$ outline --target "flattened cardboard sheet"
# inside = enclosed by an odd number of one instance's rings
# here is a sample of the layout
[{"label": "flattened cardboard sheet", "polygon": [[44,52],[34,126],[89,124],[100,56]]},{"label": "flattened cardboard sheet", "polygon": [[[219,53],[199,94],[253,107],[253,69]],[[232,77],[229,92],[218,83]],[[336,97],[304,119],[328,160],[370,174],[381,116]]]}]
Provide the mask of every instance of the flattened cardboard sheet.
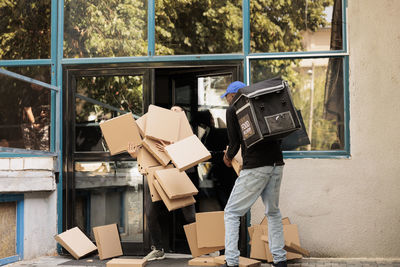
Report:
[{"label": "flattened cardboard sheet", "polygon": [[224,215],[224,211],[217,211],[215,212],[206,212],[196,213],[197,236],[198,248],[225,246],[225,236]]},{"label": "flattened cardboard sheet", "polygon": [[188,261],[188,265],[193,266],[219,266],[219,264],[214,262],[214,257],[198,257],[193,259],[192,259]]},{"label": "flattened cardboard sheet", "polygon": [[192,223],[190,224],[184,225],[184,229],[188,244],[193,258],[210,253],[224,249],[224,246],[216,247],[200,248],[198,247],[197,236],[197,228],[196,223]]},{"label": "flattened cardboard sheet", "polygon": [[169,211],[175,210],[180,208],[194,204],[196,202],[193,196],[186,197],[177,199],[169,199],[165,192],[164,192],[162,188],[157,181],[158,180],[154,180],[153,183],[154,186],[157,191],[161,197],[165,205]]},{"label": "flattened cardboard sheet", "polygon": [[152,139],[161,140],[169,142],[175,142],[178,140],[180,127],[180,116],[178,112],[173,111],[153,105],[150,105],[147,114],[145,130],[145,136]]},{"label": "flattened cardboard sheet", "polygon": [[[256,267],[261,266],[261,262],[260,261],[240,256],[239,259],[239,267]],[[214,260],[217,263],[223,265],[221,264],[225,264],[225,255],[220,255],[222,256],[215,257]]]},{"label": "flattened cardboard sheet", "polygon": [[171,159],[175,166],[181,171],[186,170],[196,165],[201,162],[205,161],[211,158],[211,154],[207,149],[195,135],[192,135],[173,144],[166,146],[165,149],[168,155]]},{"label": "flattened cardboard sheet", "polygon": [[152,202],[154,202],[162,200],[160,195],[158,193],[154,186],[154,179],[155,181],[154,173],[155,171],[160,170],[172,168],[174,168],[175,167],[171,164],[164,167],[164,166],[149,167],[147,170],[147,179],[148,185],[152,200]]},{"label": "flattened cardboard sheet", "polygon": [[136,121],[140,134],[143,137],[141,138],[145,138],[146,121],[147,119],[147,113],[145,114],[138,119]]},{"label": "flattened cardboard sheet", "polygon": [[[290,225],[291,223],[288,217],[284,217],[283,219],[282,217],[282,224],[285,225]],[[260,225],[268,225],[268,220],[266,216],[265,215],[262,221],[261,221]]]},{"label": "flattened cardboard sheet", "polygon": [[106,263],[106,267],[142,267],[146,265],[146,260],[142,259],[132,259],[120,258],[116,258],[111,260]]},{"label": "flattened cardboard sheet", "polygon": [[153,156],[147,149],[146,147],[142,146],[139,150],[137,154],[138,169],[140,173],[145,175],[148,173],[147,170],[150,167],[158,166],[160,165],[159,161],[155,158]]},{"label": "flattened cardboard sheet", "polygon": [[143,145],[147,150],[147,151],[151,153],[153,157],[157,159],[157,160],[161,165],[165,166],[170,162],[170,158],[165,151],[160,151],[157,147],[157,145],[159,142],[155,140],[147,138],[145,138],[142,143]]},{"label": "flattened cardboard sheet", "polygon": [[176,168],[172,168],[170,169],[156,170],[154,175],[157,179],[158,183],[160,184],[164,191],[167,195],[169,199],[176,199],[184,197],[196,195],[198,191],[188,176],[185,172],[181,172]]},{"label": "flattened cardboard sheet", "polygon": [[266,260],[269,262],[273,261],[272,255],[269,251],[269,249],[268,244],[261,239],[261,236],[266,235],[268,231],[268,227],[265,225],[256,225],[255,224],[253,233],[251,239],[251,245],[250,258],[258,259],[262,260]]},{"label": "flattened cardboard sheet", "polygon": [[73,228],[68,230],[60,234],[55,236],[55,240],[62,245],[76,260],[96,250],[97,248],[92,242],[77,226]]},{"label": "flattened cardboard sheet", "polygon": [[185,112],[181,112],[179,113],[180,121],[180,128],[179,133],[178,140],[181,140],[191,136],[193,133],[191,126],[186,116]]},{"label": "flattened cardboard sheet", "polygon": [[99,259],[101,260],[119,256],[123,255],[122,250],[120,239],[118,231],[116,224],[112,224],[108,225],[101,226],[93,227],[93,230],[99,254]]},{"label": "flattened cardboard sheet", "polygon": [[136,146],[141,144],[142,139],[140,135],[139,130],[136,123],[132,113],[128,113],[123,115],[122,115],[100,123],[100,127],[108,147],[111,155],[126,152],[128,148],[128,143],[132,143]]}]

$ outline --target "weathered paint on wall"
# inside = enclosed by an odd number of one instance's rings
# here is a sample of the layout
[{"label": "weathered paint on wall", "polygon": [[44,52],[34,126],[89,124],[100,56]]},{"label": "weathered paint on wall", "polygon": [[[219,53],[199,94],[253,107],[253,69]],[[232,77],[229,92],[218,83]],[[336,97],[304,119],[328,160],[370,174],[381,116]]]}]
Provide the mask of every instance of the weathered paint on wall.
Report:
[{"label": "weathered paint on wall", "polygon": [[[298,224],[302,245],[311,252],[311,256],[346,257],[400,257],[400,143],[399,139],[400,125],[400,51],[399,47],[400,41],[400,0],[349,0],[348,5],[348,30],[350,61],[350,115],[351,159],[291,159],[286,161],[281,191],[281,211],[283,216],[288,216],[294,224]],[[252,209],[252,223],[257,223],[262,219],[264,208],[259,199]]]},{"label": "weathered paint on wall", "polygon": [[16,251],[16,209],[17,206],[15,201],[13,202],[0,202],[0,259],[13,256],[17,254]]}]

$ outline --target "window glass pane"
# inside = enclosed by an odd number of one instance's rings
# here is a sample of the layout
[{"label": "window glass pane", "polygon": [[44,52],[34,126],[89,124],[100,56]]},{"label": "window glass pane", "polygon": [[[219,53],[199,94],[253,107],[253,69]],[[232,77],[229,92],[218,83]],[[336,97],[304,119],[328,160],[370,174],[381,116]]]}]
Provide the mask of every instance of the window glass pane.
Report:
[{"label": "window glass pane", "polygon": [[106,57],[129,56],[136,56],[147,55],[147,0],[141,0],[103,1],[95,0],[65,0],[64,25],[64,57],[72,58],[91,57]]},{"label": "window glass pane", "polygon": [[1,46],[0,51],[0,59],[46,59],[50,58],[50,49],[51,33],[50,29],[51,19],[51,0],[33,0],[29,1],[21,0],[11,0],[9,1],[1,1],[0,6],[0,42]]},{"label": "window glass pane", "polygon": [[293,100],[296,107],[300,111],[303,118],[306,130],[311,141],[311,145],[297,149],[300,150],[340,150],[344,149],[344,92],[343,69],[343,58],[318,58],[313,59],[273,60],[255,60],[251,61],[251,82],[254,83],[277,76],[281,76],[289,82],[291,89]]},{"label": "window glass pane", "polygon": [[193,1],[155,0],[155,54],[161,55],[200,54],[229,53],[238,53],[242,51],[242,1],[238,0],[220,1]]},{"label": "window glass pane", "polygon": [[309,1],[305,0],[291,1],[280,1],[262,0],[260,1],[250,1],[251,52],[283,52],[340,50],[343,48],[342,43],[342,0],[327,0]]},{"label": "window glass pane", "polygon": [[76,192],[75,211],[75,223],[94,240],[92,228],[98,226],[117,223],[122,241],[139,242],[143,242],[143,176],[139,173],[136,161],[125,161],[101,162],[75,162],[75,187]]},{"label": "window glass pane", "polygon": [[[49,151],[50,146],[50,142],[49,138],[50,132],[51,90],[37,85],[22,81],[16,79],[5,75],[0,75],[0,93],[2,97],[0,99],[0,146],[4,147],[19,148],[31,150],[38,150]],[[46,78],[39,73],[33,77],[39,80],[46,80]]]},{"label": "window glass pane", "polygon": [[199,110],[204,111],[208,110],[211,114],[214,122],[214,126],[218,128],[226,128],[226,118],[225,114],[228,103],[225,98],[221,98],[221,96],[225,91],[227,87],[232,81],[232,74],[225,75],[198,77],[198,104]]},{"label": "window glass pane", "polygon": [[20,66],[16,67],[5,67],[6,70],[25,76],[50,84],[51,82],[51,70],[50,66],[25,66],[21,67]]},{"label": "window glass pane", "polygon": [[[76,120],[76,151],[107,151],[106,145],[102,138],[99,122],[121,115],[127,112],[131,112],[140,117],[143,113],[143,76],[114,76],[82,77],[77,80],[77,95],[75,104]],[[94,103],[88,100],[99,101]],[[108,106],[101,105],[101,103],[107,104]]]}]

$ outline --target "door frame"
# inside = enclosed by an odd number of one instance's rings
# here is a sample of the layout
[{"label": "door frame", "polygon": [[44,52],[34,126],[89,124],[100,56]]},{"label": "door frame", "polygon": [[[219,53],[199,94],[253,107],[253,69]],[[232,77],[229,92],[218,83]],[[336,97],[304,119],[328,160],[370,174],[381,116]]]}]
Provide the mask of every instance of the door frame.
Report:
[{"label": "door frame", "polygon": [[[78,77],[90,76],[123,75],[132,75],[143,74],[143,104],[144,112],[147,112],[148,106],[155,103],[155,74],[156,70],[165,69],[174,69],[181,68],[183,73],[185,71],[192,72],[195,70],[199,72],[204,71],[204,73],[218,72],[218,69],[229,68],[236,70],[233,76],[239,79],[243,77],[243,60],[230,60],[228,61],[213,61],[173,62],[143,63],[121,64],[69,65],[63,65],[63,136],[62,140],[63,148],[63,183],[62,200],[63,214],[62,227],[63,231],[74,227],[74,211],[75,201],[74,176],[74,162],[80,160],[94,161],[100,158],[105,161],[110,160],[131,160],[131,158],[121,155],[111,156],[106,152],[74,152],[75,148],[75,108],[75,92],[71,89],[76,87],[76,82]],[[150,238],[146,223],[145,208],[145,201],[143,201],[143,243],[123,242],[124,255],[142,255],[146,252],[150,246]],[[245,237],[243,241],[246,242],[247,236],[243,236],[243,232],[241,229],[241,236]],[[146,194],[145,182],[143,179],[144,190],[143,194]]]}]

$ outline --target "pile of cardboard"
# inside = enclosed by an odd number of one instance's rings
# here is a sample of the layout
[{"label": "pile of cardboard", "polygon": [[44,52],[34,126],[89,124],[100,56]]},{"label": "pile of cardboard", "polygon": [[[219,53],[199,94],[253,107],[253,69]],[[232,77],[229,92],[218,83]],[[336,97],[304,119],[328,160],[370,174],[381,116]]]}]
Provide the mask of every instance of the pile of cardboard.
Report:
[{"label": "pile of cardboard", "polygon": [[[265,216],[260,224],[251,226],[248,229],[250,240],[251,249],[250,256],[252,258],[263,260],[270,262],[272,262],[273,258],[268,245],[268,222]],[[287,252],[287,260],[303,258],[301,256],[309,256],[309,252],[300,246],[300,243],[297,225],[291,224],[289,218],[286,217],[282,219],[285,246],[284,248]]]},{"label": "pile of cardboard", "polygon": [[[112,224],[108,225],[100,226],[93,228],[96,244],[95,246],[90,239],[77,227],[73,228],[55,236],[56,241],[66,249],[75,259],[79,259],[84,256],[98,250],[99,259],[102,260],[122,256],[123,254],[118,230],[116,224]],[[140,267],[145,267],[146,261],[142,259],[120,258],[115,258],[106,263],[106,267],[119,267],[123,266]]]},{"label": "pile of cardboard", "polygon": [[[224,249],[225,239],[224,212],[222,211],[217,211],[215,212],[206,212],[196,213],[196,222],[191,224],[185,225],[184,229],[189,246],[193,259],[188,261],[188,265],[201,266],[219,266],[225,263],[225,259],[224,256],[213,257],[205,255]],[[254,267],[259,266],[260,262],[258,261],[241,257],[240,259],[242,267],[249,266]]]},{"label": "pile of cardboard", "polygon": [[162,108],[154,105],[150,105],[147,113],[145,114],[136,121],[131,113],[125,114],[99,124],[109,149],[111,155],[126,152],[128,151],[128,144],[137,148],[137,157],[139,172],[147,176],[147,180],[151,196],[153,202],[162,200],[169,211],[181,208],[195,203],[194,195],[198,194],[198,191],[184,171],[198,164],[211,158],[210,153],[193,132],[184,112],[177,112]]}]

